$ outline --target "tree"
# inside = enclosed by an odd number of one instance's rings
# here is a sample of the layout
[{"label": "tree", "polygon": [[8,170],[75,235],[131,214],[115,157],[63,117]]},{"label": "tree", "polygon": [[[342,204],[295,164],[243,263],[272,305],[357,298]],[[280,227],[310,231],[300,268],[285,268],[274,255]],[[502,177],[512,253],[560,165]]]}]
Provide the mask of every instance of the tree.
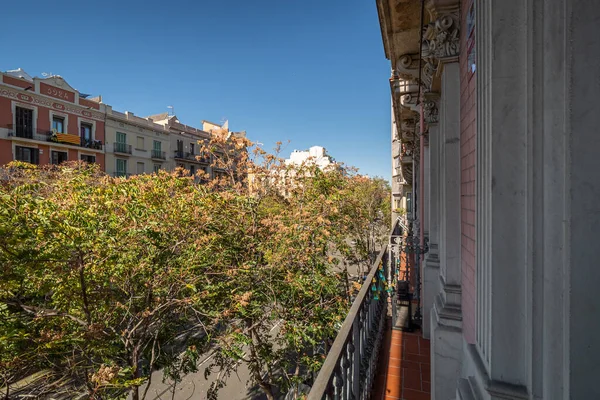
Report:
[{"label": "tree", "polygon": [[155,369],[160,367],[176,386],[184,374],[195,370],[200,354],[209,350],[216,352],[207,373],[219,373],[210,394],[215,397],[218,390],[243,361],[251,371],[251,380],[270,398],[303,382],[310,371],[317,372],[350,304],[346,271],[339,267],[337,254],[356,258],[373,249],[371,244],[356,248],[348,244],[349,234],[368,244],[363,235],[378,238],[374,222],[388,220],[377,216],[385,207],[385,185],[340,168],[324,171],[310,165],[287,166],[275,155],[253,147],[244,137],[218,134],[202,148],[222,174],[206,185],[185,174],[163,172],[124,179],[105,176],[96,166],[79,163],[42,167],[21,163],[10,164],[0,192],[0,376],[7,391],[15,381],[35,371],[46,370],[50,373],[36,393],[52,390],[60,382],[95,399],[145,398]]}]

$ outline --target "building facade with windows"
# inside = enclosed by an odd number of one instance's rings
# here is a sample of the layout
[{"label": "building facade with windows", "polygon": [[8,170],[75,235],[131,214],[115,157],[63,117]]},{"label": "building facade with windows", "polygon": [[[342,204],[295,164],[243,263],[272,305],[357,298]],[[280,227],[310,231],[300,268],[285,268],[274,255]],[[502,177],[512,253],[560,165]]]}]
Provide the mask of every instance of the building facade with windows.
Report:
[{"label": "building facade with windows", "polygon": [[5,164],[15,160],[29,162],[35,164],[56,164],[66,161],[81,160],[98,163],[103,170],[105,161],[104,123],[106,110],[105,105],[82,94],[72,87],[61,76],[52,76],[45,78],[31,77],[21,69],[0,73],[0,164]]},{"label": "building facade with windows", "polygon": [[111,106],[107,106],[106,123],[106,173],[112,176],[124,177],[139,174],[150,174],[161,169],[171,170],[169,157],[170,151],[170,132],[162,125],[153,122],[147,119],[139,117],[128,111],[124,113],[112,110]]},{"label": "building facade with windows", "polygon": [[210,140],[211,136],[209,132],[183,124],[178,120],[177,116],[163,113],[147,117],[148,120],[160,125],[169,133],[170,143],[168,169],[182,168],[188,171],[190,175],[194,175],[201,170],[208,174],[210,180],[213,176],[210,157],[201,153],[202,143],[206,143]]}]

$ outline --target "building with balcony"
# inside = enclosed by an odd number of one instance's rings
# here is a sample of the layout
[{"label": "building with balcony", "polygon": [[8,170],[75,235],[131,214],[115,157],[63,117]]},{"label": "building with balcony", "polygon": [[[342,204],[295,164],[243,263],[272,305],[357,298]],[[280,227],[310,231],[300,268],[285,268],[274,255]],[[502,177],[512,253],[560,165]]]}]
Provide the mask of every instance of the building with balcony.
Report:
[{"label": "building with balcony", "polygon": [[167,168],[172,170],[178,167],[188,170],[191,175],[195,174],[200,170],[207,172],[212,179],[213,176],[210,156],[201,153],[202,143],[206,143],[210,140],[211,136],[209,132],[183,124],[178,120],[177,116],[165,113],[148,116],[146,119],[164,127],[164,130],[169,133],[169,150]]},{"label": "building with balcony", "polygon": [[64,161],[79,160],[98,163],[103,169],[105,161],[105,153],[104,124],[106,109],[104,104],[81,93],[72,87],[61,76],[50,76],[45,78],[33,77],[20,69],[0,73],[0,165],[16,160],[39,164],[57,164]]},{"label": "building with balcony", "polygon": [[[600,350],[597,285],[600,280],[600,248],[593,243],[600,234],[600,141],[597,134],[600,119],[598,94],[600,65],[599,6],[590,0],[376,0],[385,56],[391,62],[392,136],[398,141],[393,156],[401,151],[400,162],[395,161],[412,193],[408,225],[381,252],[346,319],[309,394],[309,399],[348,398],[464,400],[495,399],[599,399]],[[387,325],[401,329],[386,333],[386,306],[395,317],[403,313],[415,329],[413,333],[404,332],[395,318]],[[399,274],[398,259],[407,266],[409,277]],[[381,290],[381,281],[391,282],[389,294]]]},{"label": "building with balcony", "polygon": [[106,129],[106,173],[113,176],[127,176],[133,174],[149,174],[164,169],[171,170],[171,165],[167,155],[171,153],[170,131],[162,125],[153,122],[145,118],[139,117],[128,111],[124,113],[112,110],[111,106],[107,106]]}]

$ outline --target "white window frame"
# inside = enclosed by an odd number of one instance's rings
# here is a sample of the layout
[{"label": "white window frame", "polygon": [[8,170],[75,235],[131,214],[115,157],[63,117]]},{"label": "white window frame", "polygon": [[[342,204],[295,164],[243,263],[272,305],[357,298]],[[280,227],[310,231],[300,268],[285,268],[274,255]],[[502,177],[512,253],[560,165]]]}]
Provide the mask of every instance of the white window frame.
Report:
[{"label": "white window frame", "polygon": [[96,121],[89,119],[78,117],[78,127],[77,131],[79,136],[81,137],[81,127],[82,123],[87,124],[92,126],[91,137],[92,141],[96,140],[96,134],[95,136],[96,130]]},{"label": "white window frame", "polygon": [[[69,114],[53,111],[55,110],[49,110],[49,127],[50,127],[49,131],[52,132],[52,128],[54,116],[58,117],[63,118],[63,124],[64,130],[63,134],[68,134],[68,128],[69,124],[68,122]],[[62,132],[57,132],[60,133]],[[78,134],[79,136],[79,131]]]}]

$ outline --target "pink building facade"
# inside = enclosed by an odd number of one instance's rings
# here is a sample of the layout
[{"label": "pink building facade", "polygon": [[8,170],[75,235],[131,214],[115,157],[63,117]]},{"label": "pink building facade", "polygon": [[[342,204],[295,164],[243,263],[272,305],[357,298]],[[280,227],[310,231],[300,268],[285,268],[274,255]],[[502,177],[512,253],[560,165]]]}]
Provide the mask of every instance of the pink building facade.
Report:
[{"label": "pink building facade", "polygon": [[104,126],[106,113],[104,104],[87,99],[58,75],[45,78],[31,77],[21,70],[0,73],[0,165],[16,160],[39,164],[57,164],[64,161],[81,160],[98,163],[104,171]]}]

